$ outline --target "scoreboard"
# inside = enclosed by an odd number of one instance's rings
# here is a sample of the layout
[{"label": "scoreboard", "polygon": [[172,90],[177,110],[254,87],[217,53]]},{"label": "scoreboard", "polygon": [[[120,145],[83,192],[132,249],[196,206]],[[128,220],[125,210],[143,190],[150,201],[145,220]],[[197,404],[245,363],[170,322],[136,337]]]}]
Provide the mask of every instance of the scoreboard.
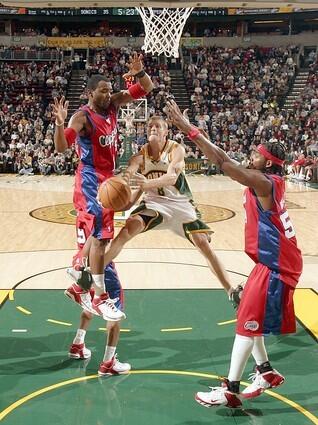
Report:
[{"label": "scoreboard", "polygon": [[[18,8],[0,7],[0,15],[20,15],[22,14],[34,16],[83,16],[138,16],[139,14],[135,8]],[[194,9],[190,15],[194,17],[203,16],[224,16],[228,15],[228,8],[210,8],[208,9]],[[154,13],[155,11],[159,9],[154,8]]]}]

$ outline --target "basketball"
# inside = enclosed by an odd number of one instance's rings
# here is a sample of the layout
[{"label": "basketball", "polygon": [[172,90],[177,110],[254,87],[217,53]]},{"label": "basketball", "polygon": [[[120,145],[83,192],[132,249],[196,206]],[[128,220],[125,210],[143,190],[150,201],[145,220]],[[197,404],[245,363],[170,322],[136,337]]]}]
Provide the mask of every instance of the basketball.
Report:
[{"label": "basketball", "polygon": [[100,202],[104,208],[110,208],[116,211],[122,211],[126,207],[130,200],[131,196],[131,191],[130,187],[122,178],[118,177],[112,177],[101,184],[98,193],[98,197]]}]

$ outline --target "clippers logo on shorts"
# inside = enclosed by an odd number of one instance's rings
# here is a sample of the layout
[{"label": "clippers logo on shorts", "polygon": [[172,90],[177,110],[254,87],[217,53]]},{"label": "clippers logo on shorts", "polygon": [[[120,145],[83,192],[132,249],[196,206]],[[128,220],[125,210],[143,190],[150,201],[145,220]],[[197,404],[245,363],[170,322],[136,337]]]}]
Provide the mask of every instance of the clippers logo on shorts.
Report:
[{"label": "clippers logo on shorts", "polygon": [[110,147],[115,146],[113,147],[117,148],[117,128],[114,128],[114,129],[111,134],[107,135],[101,135],[99,138],[99,142],[100,146],[105,147]]},{"label": "clippers logo on shorts", "polygon": [[259,329],[259,325],[257,321],[247,321],[246,323],[245,321],[244,328],[245,330],[256,331]]}]

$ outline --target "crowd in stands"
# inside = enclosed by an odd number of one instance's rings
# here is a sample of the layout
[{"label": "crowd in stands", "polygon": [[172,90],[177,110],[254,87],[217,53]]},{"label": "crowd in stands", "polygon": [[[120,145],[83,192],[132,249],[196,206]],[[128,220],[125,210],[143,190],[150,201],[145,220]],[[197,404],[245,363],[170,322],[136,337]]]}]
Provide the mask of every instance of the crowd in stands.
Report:
[{"label": "crowd in stands", "polygon": [[[245,160],[254,146],[268,140],[279,140],[285,144],[289,162],[293,162],[300,155],[309,156],[313,151],[317,154],[317,106],[318,96],[317,73],[317,62],[312,62],[308,81],[304,90],[296,101],[293,110],[284,110],[278,102],[284,98],[295,76],[296,69],[295,60],[298,49],[293,46],[288,48],[269,48],[227,49],[214,47],[207,49],[197,49],[184,51],[189,58],[189,62],[185,67],[185,79],[191,99],[191,106],[190,111],[196,125],[209,133],[212,141],[228,152],[232,158],[241,161]],[[306,162],[306,166],[313,167],[317,166],[315,158],[310,163]],[[307,174],[307,180],[312,179],[312,170]]]},{"label": "crowd in stands", "polygon": [[[287,48],[242,48],[232,49],[215,47],[211,48],[184,49],[184,77],[190,99],[189,117],[195,124],[209,133],[211,140],[222,148],[234,159],[246,165],[251,150],[256,144],[269,140],[279,140],[285,144],[288,155],[288,170],[294,177],[306,180],[314,180],[317,167],[318,144],[317,115],[318,102],[317,57],[311,57],[309,78],[305,88],[296,101],[292,110],[281,109],[281,102],[292,84],[296,71],[297,47],[292,46]],[[68,150],[65,156],[54,152],[53,141],[54,126],[50,104],[52,97],[65,94],[71,74],[71,63],[20,63],[0,62],[0,172],[10,172],[23,174],[38,173],[44,174],[57,173],[73,173],[78,161],[74,150]],[[131,53],[131,48],[114,49],[108,48],[94,51],[94,62],[86,64],[87,78],[94,73],[100,73],[112,79],[114,91],[125,88],[125,83],[121,77],[127,70],[126,64]],[[152,77],[155,87],[148,99],[148,115],[162,114],[168,97],[171,93],[171,79],[167,66],[149,54],[144,56],[145,69]],[[171,129],[169,137],[177,140],[185,146],[187,158],[204,159],[203,155],[177,131]],[[146,141],[144,123],[136,123],[133,132],[133,153],[137,151]],[[85,89],[80,97],[81,103],[87,103],[87,95]],[[121,126],[121,139],[125,137],[125,128]],[[124,153],[121,146],[120,155]]]},{"label": "crowd in stands", "polygon": [[71,72],[71,65],[67,63],[23,63],[0,62],[0,172],[21,174],[61,172],[62,168],[74,171],[74,163],[68,164],[68,157],[63,158],[55,153],[53,139],[54,123],[50,104],[52,97],[65,95]]}]

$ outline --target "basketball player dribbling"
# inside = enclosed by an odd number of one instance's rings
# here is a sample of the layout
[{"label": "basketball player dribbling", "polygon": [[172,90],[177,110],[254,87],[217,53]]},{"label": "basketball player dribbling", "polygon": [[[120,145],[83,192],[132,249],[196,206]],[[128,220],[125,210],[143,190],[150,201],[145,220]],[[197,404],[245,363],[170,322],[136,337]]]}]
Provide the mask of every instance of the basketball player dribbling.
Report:
[{"label": "basketball player dribbling", "polygon": [[[223,405],[232,408],[242,407],[243,398],[253,398],[259,396],[267,389],[276,387],[284,383],[284,377],[270,365],[264,343],[264,335],[274,334],[278,335],[296,332],[296,324],[293,303],[293,293],[302,272],[302,257],[297,245],[294,229],[285,206],[285,184],[283,176],[283,166],[285,158],[285,148],[281,142],[268,142],[257,146],[256,150],[252,152],[250,170],[234,163],[223,150],[214,145],[196,127],[192,126],[182,113],[175,102],[170,101],[168,105],[168,115],[174,125],[191,139],[203,153],[227,175],[246,187],[244,201],[246,215],[245,228],[245,251],[256,264],[249,276],[243,291],[237,314],[237,325],[229,373],[222,386],[213,388],[208,392],[198,392],[195,397],[197,402],[206,407],[219,406]],[[256,363],[256,368],[252,383],[240,393],[240,381],[248,359],[252,353]]]},{"label": "basketball player dribbling", "polygon": [[[166,120],[160,116],[152,116],[147,122],[147,137],[148,141],[136,155],[132,157],[125,173],[130,179],[139,169],[140,173],[134,178],[144,195],[140,204],[131,214],[125,225],[107,248],[105,254],[105,264],[109,263],[117,256],[128,241],[140,233],[153,229],[170,229],[175,233],[189,240],[205,258],[211,270],[217,277],[230,297],[234,290],[229,281],[228,275],[209,244],[212,231],[199,217],[199,213],[194,205],[191,192],[184,173],[184,163],[185,151],[183,146],[174,141],[168,139],[168,126]],[[130,208],[134,201],[125,208]]]},{"label": "basketball player dribbling", "polygon": [[[69,352],[70,357],[80,359],[91,357],[91,351],[85,347],[85,334],[93,314],[100,315],[107,321],[108,332],[107,343],[103,360],[98,371],[99,375],[122,373],[130,371],[130,365],[126,363],[120,363],[115,356],[120,330],[119,321],[124,318],[122,290],[113,262],[104,267],[104,257],[105,247],[108,241],[114,237],[113,210],[101,208],[96,198],[99,184],[113,176],[117,151],[117,113],[119,107],[148,94],[153,88],[152,81],[143,69],[142,56],[134,53],[129,65],[129,71],[123,78],[134,76],[139,80],[127,90],[113,94],[111,82],[105,77],[101,75],[94,75],[90,77],[87,86],[89,99],[88,104],[80,108],[71,118],[65,130],[64,125],[67,115],[68,102],[63,98],[59,100],[54,99],[53,110],[55,118],[55,132],[54,137],[55,147],[58,152],[63,152],[75,142],[80,162],[75,174],[74,205],[77,211],[76,229],[79,252],[73,260],[73,268],[70,272],[77,282],[64,292],[83,308],[79,328]],[[91,274],[87,271],[88,258]],[[88,288],[92,282],[92,289]],[[82,290],[85,285],[87,290]]]}]

